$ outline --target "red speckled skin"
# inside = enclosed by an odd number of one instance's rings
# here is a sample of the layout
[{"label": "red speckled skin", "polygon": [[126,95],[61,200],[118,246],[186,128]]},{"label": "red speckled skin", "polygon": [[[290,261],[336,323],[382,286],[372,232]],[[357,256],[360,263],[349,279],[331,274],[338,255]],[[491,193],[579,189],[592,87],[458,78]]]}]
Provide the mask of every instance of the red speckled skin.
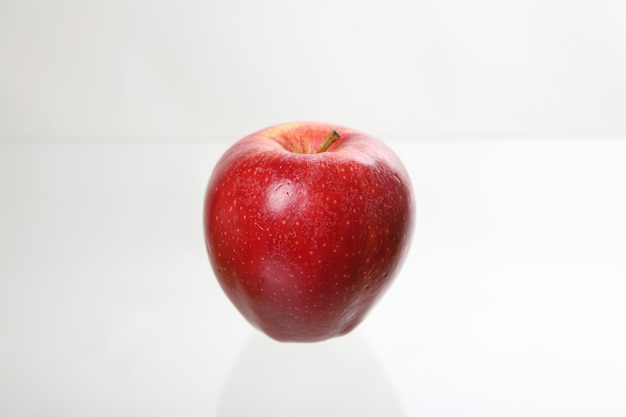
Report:
[{"label": "red speckled skin", "polygon": [[[401,162],[389,148],[374,138],[348,128],[320,123],[294,123],[271,127],[246,137],[236,143],[225,153],[216,166],[206,190],[204,216],[206,246],[214,272],[225,293],[248,321],[274,339],[284,341],[314,342],[345,334],[356,326],[390,285],[408,248],[414,217],[413,200],[409,177]],[[334,128],[342,137],[324,153],[296,153],[291,150],[314,152]]]}]

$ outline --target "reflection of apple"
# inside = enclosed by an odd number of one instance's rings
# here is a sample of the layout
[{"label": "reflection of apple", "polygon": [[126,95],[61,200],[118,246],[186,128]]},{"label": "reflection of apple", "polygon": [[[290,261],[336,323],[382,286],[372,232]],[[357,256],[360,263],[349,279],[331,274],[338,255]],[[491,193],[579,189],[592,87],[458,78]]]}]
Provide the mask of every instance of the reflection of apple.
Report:
[{"label": "reflection of apple", "polygon": [[376,139],[352,129],[322,123],[293,123],[271,127],[248,136],[234,144],[217,163],[206,190],[204,216],[206,245],[213,269],[223,290],[247,320],[273,338],[282,341],[318,341],[345,334],[357,325],[389,286],[408,247],[413,221],[413,200],[409,177],[401,162],[389,148]]},{"label": "reflection of apple", "polygon": [[223,382],[216,410],[217,417],[370,417],[399,417],[404,416],[400,395],[394,389],[393,382],[376,352],[358,330],[347,337],[330,340],[321,344],[277,344],[258,333],[250,334],[236,358],[235,364]]}]

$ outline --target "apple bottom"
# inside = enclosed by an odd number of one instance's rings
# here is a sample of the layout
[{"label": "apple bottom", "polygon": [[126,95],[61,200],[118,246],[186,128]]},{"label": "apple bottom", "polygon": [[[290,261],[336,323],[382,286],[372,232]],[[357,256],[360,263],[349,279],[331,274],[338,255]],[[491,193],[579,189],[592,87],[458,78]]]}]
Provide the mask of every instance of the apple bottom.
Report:
[{"label": "apple bottom", "polygon": [[[236,276],[221,273],[219,281],[223,290],[242,315],[255,327],[276,340],[286,342],[316,342],[347,334],[360,324],[376,302],[380,299],[395,278],[384,272],[362,275],[363,279],[342,280],[343,276],[324,275],[322,279],[312,280],[302,284],[293,283],[294,270],[291,265],[281,266],[269,261],[266,274],[258,274],[254,280],[242,279]],[[334,265],[337,270],[347,270],[340,265]],[[245,291],[244,286],[254,289]]]}]

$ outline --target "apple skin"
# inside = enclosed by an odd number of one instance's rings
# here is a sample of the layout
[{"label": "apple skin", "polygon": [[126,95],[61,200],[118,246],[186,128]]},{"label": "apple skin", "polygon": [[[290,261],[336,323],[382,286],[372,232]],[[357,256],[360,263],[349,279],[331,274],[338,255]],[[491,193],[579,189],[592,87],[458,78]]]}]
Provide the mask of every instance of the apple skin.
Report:
[{"label": "apple skin", "polygon": [[[250,135],[236,142],[218,161],[207,186],[204,205],[204,233],[209,259],[220,286],[241,314],[254,326],[278,341],[315,342],[346,334],[357,326],[392,283],[407,252],[414,224],[414,201],[409,176],[400,159],[382,142],[366,134],[346,127],[314,122],[300,122],[273,126]],[[325,152],[314,153],[333,129],[342,137]]]}]

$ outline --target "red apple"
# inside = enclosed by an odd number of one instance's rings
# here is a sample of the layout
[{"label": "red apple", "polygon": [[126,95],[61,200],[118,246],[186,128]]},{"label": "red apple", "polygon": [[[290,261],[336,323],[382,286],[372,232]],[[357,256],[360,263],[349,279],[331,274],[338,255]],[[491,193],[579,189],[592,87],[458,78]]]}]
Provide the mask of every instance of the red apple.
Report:
[{"label": "red apple", "polygon": [[307,342],[319,341],[346,334],[358,325],[392,282],[408,249],[414,216],[412,190],[407,172],[400,160],[386,145],[371,136],[349,128],[328,124],[304,122],[278,125],[247,136],[234,144],[217,163],[206,189],[204,212],[204,227],[207,251],[215,274],[226,295],[249,322],[276,340]]}]

